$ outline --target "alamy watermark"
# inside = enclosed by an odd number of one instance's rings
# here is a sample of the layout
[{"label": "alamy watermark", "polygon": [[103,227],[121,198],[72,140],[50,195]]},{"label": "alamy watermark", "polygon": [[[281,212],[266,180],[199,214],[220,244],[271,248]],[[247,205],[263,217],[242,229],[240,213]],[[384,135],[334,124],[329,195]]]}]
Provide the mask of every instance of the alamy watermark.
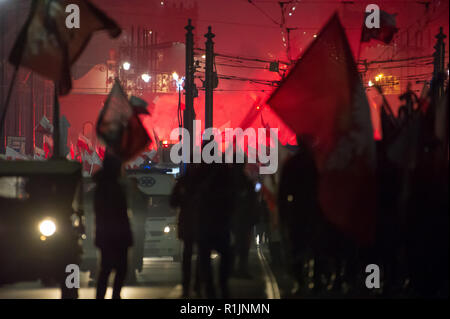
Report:
[{"label": "alamy watermark", "polygon": [[376,28],[380,28],[380,9],[378,5],[374,4],[369,4],[368,6],[367,4],[365,11],[367,15],[366,14],[365,21],[365,26],[369,29]]},{"label": "alamy watermark", "polygon": [[78,265],[74,264],[70,264],[66,266],[65,272],[69,274],[66,278],[65,283],[65,284],[68,289],[76,289],[80,288],[80,269]]},{"label": "alamy watermark", "polygon": [[[370,29],[375,28],[380,28],[380,7],[376,4],[370,4],[366,6],[365,11],[367,15],[365,19],[365,26]],[[70,4],[66,6],[65,11],[67,13],[69,13],[66,18],[65,23],[67,28],[70,29],[76,28],[79,29],[80,27],[80,7],[76,4]]]},{"label": "alamy watermark", "polygon": [[80,27],[80,9],[78,5],[74,4],[70,4],[66,6],[65,11],[67,13],[69,13],[66,18],[65,22],[66,26],[69,30],[74,28],[79,29]]},{"label": "alamy watermark", "polygon": [[[259,169],[260,174],[272,174],[276,172],[278,168],[278,128],[248,128],[244,130],[241,128],[225,128],[222,132],[215,128],[207,128],[204,132],[202,137],[200,136],[201,126],[201,120],[194,120],[193,123],[195,134],[193,141],[193,146],[191,147],[191,137],[189,131],[184,128],[177,128],[173,129],[170,135],[170,140],[181,140],[171,148],[170,155],[171,162],[178,164],[182,162],[187,163],[199,163],[203,162],[208,164],[213,163],[244,163],[246,154],[248,163],[255,163],[258,161],[261,165]],[[224,153],[220,149],[220,145],[225,145]],[[251,145],[259,145],[255,149]]]},{"label": "alamy watermark", "polygon": [[374,264],[370,264],[366,266],[365,272],[368,273],[367,278],[366,276],[365,284],[368,289],[379,289],[380,287],[380,269],[378,265]]}]

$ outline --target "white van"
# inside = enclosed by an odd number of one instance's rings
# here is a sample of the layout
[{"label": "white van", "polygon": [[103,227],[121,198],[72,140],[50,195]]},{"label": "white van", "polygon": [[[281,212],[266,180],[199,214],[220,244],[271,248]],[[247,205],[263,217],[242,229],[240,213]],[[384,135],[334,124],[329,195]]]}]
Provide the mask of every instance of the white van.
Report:
[{"label": "white van", "polygon": [[176,210],[170,207],[169,202],[169,198],[175,183],[174,175],[157,172],[147,172],[140,170],[127,172],[128,177],[136,179],[139,190],[147,197],[147,210],[145,222],[144,257],[173,257],[174,262],[181,260],[181,243],[177,237],[177,221]]}]

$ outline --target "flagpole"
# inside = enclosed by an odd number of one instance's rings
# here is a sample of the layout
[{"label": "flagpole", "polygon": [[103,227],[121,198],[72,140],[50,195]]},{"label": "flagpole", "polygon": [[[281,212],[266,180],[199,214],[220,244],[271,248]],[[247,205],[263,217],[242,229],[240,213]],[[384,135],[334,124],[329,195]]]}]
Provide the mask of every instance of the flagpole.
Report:
[{"label": "flagpole", "polygon": [[52,158],[54,159],[62,157],[60,147],[60,123],[59,119],[60,115],[60,108],[58,94],[58,86],[57,82],[54,82],[54,97],[53,118],[53,154]]}]

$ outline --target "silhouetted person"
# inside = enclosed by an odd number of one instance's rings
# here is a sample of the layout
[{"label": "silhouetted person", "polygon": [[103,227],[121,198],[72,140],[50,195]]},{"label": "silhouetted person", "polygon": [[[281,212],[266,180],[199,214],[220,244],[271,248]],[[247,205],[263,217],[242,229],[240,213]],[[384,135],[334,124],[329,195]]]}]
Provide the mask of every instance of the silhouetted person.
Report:
[{"label": "silhouetted person", "polygon": [[199,202],[198,219],[198,240],[200,264],[200,272],[202,276],[202,284],[206,289],[206,298],[216,298],[216,293],[213,281],[213,274],[210,256],[213,249],[220,254],[219,283],[222,298],[229,298],[229,293],[228,282],[232,260],[230,236],[231,228],[231,215],[233,211],[233,191],[230,171],[227,165],[213,163],[209,164],[203,163],[200,166],[200,172],[197,176],[199,185],[196,192],[202,196]]},{"label": "silhouetted person", "polygon": [[306,283],[303,276],[304,264],[314,256],[314,249],[318,242],[318,231],[320,211],[318,200],[318,172],[316,167],[312,150],[312,141],[310,137],[306,136],[298,137],[299,150],[294,156],[287,160],[283,168],[280,181],[278,200],[279,206],[280,221],[284,230],[283,234],[288,247],[287,251],[290,256],[292,271],[298,282],[299,286],[305,286]]},{"label": "silhouetted person", "polygon": [[239,277],[243,277],[247,278],[251,277],[248,267],[249,250],[250,250],[252,238],[252,229],[257,221],[257,198],[253,183],[251,181],[244,172],[245,164],[243,163],[236,163],[231,166],[233,181],[233,186],[234,194],[233,199],[235,202],[232,223],[232,232],[234,239],[233,252],[236,269],[236,275]]},{"label": "silhouetted person", "polygon": [[[185,174],[179,178],[174,188],[170,198],[170,205],[175,208],[178,208],[178,237],[183,243],[182,270],[182,275],[183,297],[185,298],[189,297],[191,284],[192,264],[193,249],[196,242],[196,236],[197,232],[195,226],[197,222],[198,198],[196,198],[195,185],[196,181],[195,177],[195,164],[190,163],[187,167]],[[199,267],[198,263],[199,259],[197,256],[197,264],[195,268],[195,285],[194,289],[198,292],[199,288]]]},{"label": "silhouetted person", "polygon": [[414,91],[412,90],[412,86],[411,82],[408,82],[406,92],[404,93],[399,97],[400,101],[404,101],[406,103],[403,105],[406,109],[406,118],[408,119],[413,115],[414,109],[414,104],[418,102],[418,98]]},{"label": "silhouetted person", "polygon": [[401,106],[398,111],[398,122],[400,126],[402,126],[406,124],[409,119],[408,110],[406,106]]},{"label": "silhouetted person", "polygon": [[103,169],[99,171],[95,177],[97,185],[94,197],[94,206],[96,221],[96,228],[95,245],[100,249],[101,255],[101,261],[98,279],[96,299],[103,299],[105,296],[109,276],[112,270],[116,271],[113,289],[112,299],[120,299],[120,294],[127,272],[127,267],[128,249],[132,244],[132,236],[129,219],[127,213],[127,206],[126,193],[119,181],[121,173],[121,160],[107,153],[103,165]]}]

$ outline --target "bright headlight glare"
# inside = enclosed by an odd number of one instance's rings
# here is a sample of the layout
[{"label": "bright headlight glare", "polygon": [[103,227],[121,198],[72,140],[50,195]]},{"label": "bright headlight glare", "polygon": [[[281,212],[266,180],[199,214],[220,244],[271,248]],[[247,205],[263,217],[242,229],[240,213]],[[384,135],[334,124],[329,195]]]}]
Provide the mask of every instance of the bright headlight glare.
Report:
[{"label": "bright headlight glare", "polygon": [[142,80],[147,83],[150,81],[151,77],[151,76],[146,73],[145,73],[141,75]]},{"label": "bright headlight glare", "polygon": [[170,227],[168,226],[167,225],[164,229],[164,233],[169,233],[170,231]]},{"label": "bright headlight glare", "polygon": [[55,233],[56,229],[56,225],[55,224],[52,220],[48,219],[44,219],[39,225],[39,229],[42,235],[46,236],[47,237],[51,236]]},{"label": "bright headlight glare", "polygon": [[128,71],[130,69],[131,65],[129,62],[124,62],[123,65],[122,64],[124,70]]}]

